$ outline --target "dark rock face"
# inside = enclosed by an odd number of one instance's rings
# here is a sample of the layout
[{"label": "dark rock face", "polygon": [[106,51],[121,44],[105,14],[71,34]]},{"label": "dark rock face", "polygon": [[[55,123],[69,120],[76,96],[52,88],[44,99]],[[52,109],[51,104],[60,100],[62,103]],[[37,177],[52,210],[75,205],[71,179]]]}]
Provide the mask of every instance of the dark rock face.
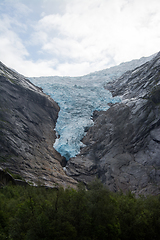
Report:
[{"label": "dark rock face", "polygon": [[66,175],[61,165],[63,159],[57,151],[53,147],[56,138],[54,130],[59,110],[59,106],[48,96],[43,93],[41,89],[35,86],[22,76],[9,69],[0,62],[0,166],[3,168],[7,168],[12,172],[16,174],[20,174],[24,179],[35,183],[39,182],[49,186],[54,186],[55,184],[75,186],[76,181]]},{"label": "dark rock face", "polygon": [[68,175],[73,177],[76,179],[87,183],[97,176],[101,179],[103,183],[113,191],[123,190],[124,191],[130,190],[138,194],[158,194],[160,191],[160,52],[155,58],[140,67],[126,73],[119,79],[114,82],[108,83],[105,87],[112,92],[113,96],[121,96],[122,102],[110,106],[110,109],[104,112],[95,112],[93,116],[94,122],[94,126],[91,127],[83,139],[83,143],[86,145],[77,157],[70,159],[66,167]]},{"label": "dark rock face", "polygon": [[11,184],[15,185],[14,179],[10,174],[6,172],[0,167],[0,187],[8,184],[9,183],[13,183]]},{"label": "dark rock face", "polygon": [[10,174],[6,171],[4,171],[0,166],[0,187],[3,187],[8,184],[16,185],[25,186],[29,185],[26,181],[18,179],[14,179],[11,174]]}]

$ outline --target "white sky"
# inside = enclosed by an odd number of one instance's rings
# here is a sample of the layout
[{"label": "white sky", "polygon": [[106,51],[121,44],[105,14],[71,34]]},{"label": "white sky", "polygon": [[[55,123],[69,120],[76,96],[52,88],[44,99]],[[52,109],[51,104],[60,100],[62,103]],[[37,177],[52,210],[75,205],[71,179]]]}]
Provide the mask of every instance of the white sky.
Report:
[{"label": "white sky", "polygon": [[47,76],[51,75],[68,76],[78,76],[117,65],[120,63],[145,56],[150,56],[160,50],[160,0],[0,0],[0,60],[9,67],[13,68],[20,73],[26,76]]}]

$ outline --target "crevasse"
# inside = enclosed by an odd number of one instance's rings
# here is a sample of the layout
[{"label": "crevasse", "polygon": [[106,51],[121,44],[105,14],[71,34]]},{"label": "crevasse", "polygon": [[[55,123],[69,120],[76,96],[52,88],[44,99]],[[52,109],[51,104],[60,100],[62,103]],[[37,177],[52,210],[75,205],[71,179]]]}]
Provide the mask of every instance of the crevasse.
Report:
[{"label": "crevasse", "polygon": [[68,160],[72,157],[76,156],[79,152],[81,147],[83,147],[81,140],[85,134],[87,129],[93,124],[92,115],[94,110],[106,110],[109,108],[108,103],[111,102],[113,103],[121,101],[118,97],[113,98],[110,92],[105,89],[104,86],[106,82],[111,81],[121,76],[125,72],[139,66],[149,60],[152,56],[148,58],[143,58],[139,60],[134,60],[130,62],[121,64],[115,67],[86,75],[81,77],[36,77],[30,78],[31,82],[40,87],[42,87],[44,92],[49,95],[59,104],[60,108],[58,119],[56,124],[56,128],[57,138],[54,144],[54,148],[63,156]]}]

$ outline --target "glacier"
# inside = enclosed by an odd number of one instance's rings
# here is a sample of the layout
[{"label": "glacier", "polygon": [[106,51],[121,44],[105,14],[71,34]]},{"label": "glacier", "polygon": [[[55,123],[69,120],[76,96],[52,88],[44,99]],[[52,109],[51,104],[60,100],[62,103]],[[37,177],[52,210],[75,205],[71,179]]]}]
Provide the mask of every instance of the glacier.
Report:
[{"label": "glacier", "polygon": [[107,110],[109,107],[108,103],[114,103],[122,101],[117,97],[113,97],[109,91],[105,89],[105,83],[110,81],[114,81],[127,71],[132,70],[150,60],[155,56],[155,54],[151,56],[146,58],[144,57],[138,60],[133,60],[108,69],[103,70],[91,73],[87,75],[79,77],[61,77],[57,76],[43,77],[33,77],[29,80],[34,84],[42,88],[45,93],[49,95],[59,104],[60,108],[58,119],[56,125],[56,129],[57,138],[54,144],[54,148],[63,156],[68,160],[72,157],[74,157],[79,153],[81,148],[84,146],[81,141],[86,132],[89,127],[93,125],[92,115],[95,110]]}]

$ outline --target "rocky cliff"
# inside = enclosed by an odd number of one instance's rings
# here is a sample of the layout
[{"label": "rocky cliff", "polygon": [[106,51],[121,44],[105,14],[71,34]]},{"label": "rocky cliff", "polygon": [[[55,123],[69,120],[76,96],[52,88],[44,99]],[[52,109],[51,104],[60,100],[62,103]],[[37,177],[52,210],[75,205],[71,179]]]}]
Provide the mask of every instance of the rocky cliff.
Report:
[{"label": "rocky cliff", "polygon": [[122,100],[121,103],[111,104],[109,109],[106,111],[94,112],[93,116],[94,124],[89,130],[86,135],[82,140],[85,145],[81,150],[80,154],[68,161],[66,168],[67,174],[75,179],[86,183],[98,176],[107,187],[113,191],[123,190],[124,191],[130,190],[137,194],[158,194],[160,191],[160,52],[158,55],[148,62],[132,71],[128,71],[118,79],[113,82],[107,83],[105,87],[112,92],[112,96],[120,96]]},{"label": "rocky cliff", "polygon": [[57,151],[53,148],[53,144],[55,141],[56,136],[54,130],[59,110],[59,106],[48,96],[43,93],[41,89],[35,86],[28,80],[19,74],[11,70],[1,63],[0,64],[0,166],[4,169],[9,169],[12,173],[21,175],[26,181],[32,182],[35,184],[44,184],[48,186],[53,186],[59,184],[65,187],[69,185],[73,187],[76,185],[76,181],[66,175],[63,169],[63,159]]}]

